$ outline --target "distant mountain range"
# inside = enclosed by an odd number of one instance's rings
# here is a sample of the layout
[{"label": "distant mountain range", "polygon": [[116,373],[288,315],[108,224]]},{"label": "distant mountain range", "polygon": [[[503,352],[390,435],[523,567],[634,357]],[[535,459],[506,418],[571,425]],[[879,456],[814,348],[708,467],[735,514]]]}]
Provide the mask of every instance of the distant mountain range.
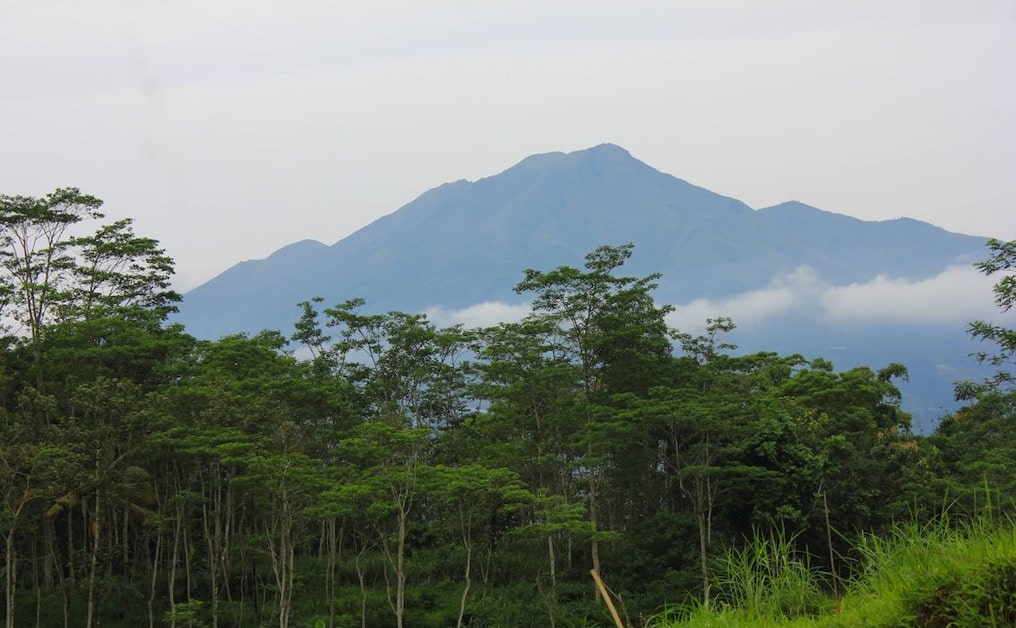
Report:
[{"label": "distant mountain range", "polygon": [[[534,155],[499,174],[473,182],[463,180],[433,188],[405,206],[332,245],[306,240],[284,247],[263,260],[243,262],[185,294],[178,319],[194,335],[205,338],[272,328],[289,334],[300,313],[296,303],[320,295],[328,306],[352,297],[365,297],[368,311],[449,311],[489,302],[520,304],[524,299],[512,292],[526,268],[548,269],[564,264],[581,267],[585,254],[601,244],[635,243],[635,253],[622,272],[637,276],[662,272],[657,300],[671,304],[716,303],[753,293],[758,299],[788,294],[787,283],[833,286],[862,285],[881,277],[910,282],[930,279],[955,266],[968,266],[985,255],[984,238],[952,233],[915,219],[867,222],[792,201],[760,210],[658,171],[613,144],[604,144],[583,151]],[[937,416],[950,407],[952,380],[979,375],[967,355],[974,349],[961,327],[899,321],[850,322],[817,315],[804,290],[794,307],[742,324],[735,340],[745,350],[770,350],[831,359],[838,368],[867,363],[878,368],[891,361],[906,363],[912,372],[907,405],[922,417]]]}]

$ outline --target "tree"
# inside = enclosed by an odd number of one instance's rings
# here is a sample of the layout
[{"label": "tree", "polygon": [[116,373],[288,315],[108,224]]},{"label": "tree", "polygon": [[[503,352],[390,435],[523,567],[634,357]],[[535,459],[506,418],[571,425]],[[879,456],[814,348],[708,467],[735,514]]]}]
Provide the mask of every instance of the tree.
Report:
[{"label": "tree", "polygon": [[52,431],[42,418],[54,412],[52,399],[41,396],[31,388],[22,393],[17,408],[12,412],[0,410],[0,511],[0,537],[4,542],[3,564],[5,623],[6,628],[13,628],[16,624],[15,607],[18,576],[18,548],[15,541],[21,526],[37,504],[47,505],[53,502],[61,492],[62,486],[60,470],[68,465],[73,455],[53,441]]},{"label": "tree", "polygon": [[[832,363],[818,358],[780,383],[766,394],[767,410],[786,414],[789,420],[802,426],[795,436],[802,439],[800,443],[787,443],[787,450],[798,452],[787,462],[807,463],[799,477],[798,509],[809,513],[813,545],[825,544],[825,525],[823,509],[818,504],[823,495],[827,498],[831,522],[843,535],[878,530],[896,517],[906,515],[908,506],[903,489],[906,477],[903,472],[915,454],[909,414],[901,409],[902,394],[893,381],[908,377],[904,365],[892,364],[876,371],[868,367],[858,367],[835,373]],[[786,503],[791,506],[796,498],[791,494],[786,496]],[[809,454],[798,449],[803,445],[813,453]]]},{"label": "tree", "polygon": [[[958,399],[973,399],[982,394],[993,392],[1011,392],[1016,384],[1016,376],[1008,369],[1016,367],[1016,330],[984,321],[971,322],[968,331],[975,340],[994,342],[997,346],[995,354],[985,351],[974,354],[978,361],[998,369],[992,378],[980,384],[961,382],[956,386],[956,395]],[[1008,313],[1016,302],[1016,240],[1007,242],[992,239],[986,244],[992,253],[988,259],[974,265],[987,277],[1000,273],[1004,275],[994,284],[995,303],[1002,313]]]},{"label": "tree", "polygon": [[151,482],[147,471],[138,465],[138,448],[143,444],[146,416],[143,410],[142,396],[137,386],[129,382],[98,378],[94,383],[80,386],[72,397],[71,427],[83,443],[83,482],[78,486],[72,487],[90,506],[91,546],[89,556],[86,626],[98,625],[98,600],[100,593],[100,565],[105,558],[103,548],[114,524],[109,512],[118,506],[139,510],[140,505],[132,500],[132,491],[136,485]]},{"label": "tree", "polygon": [[304,310],[295,338],[311,348],[323,366],[332,365],[356,386],[361,399],[362,421],[352,428],[350,435],[338,441],[339,460],[360,470],[359,476],[329,494],[340,505],[371,503],[367,509],[377,542],[395,579],[394,596],[388,595],[399,628],[405,620],[407,537],[410,521],[422,495],[433,493],[433,442],[439,432],[460,423],[466,412],[467,367],[459,361],[472,336],[458,327],[437,330],[422,314],[414,315],[398,312],[376,315],[359,313],[363,299],[352,299],[325,311],[328,326],[338,329],[339,341],[326,348],[328,338],[318,331],[312,303],[301,303]]},{"label": "tree", "polygon": [[[934,460],[939,466],[932,480],[938,483],[939,501],[945,495],[961,504],[971,516],[977,516],[987,509],[1000,507],[1010,514],[1016,509],[1016,395],[986,394],[973,403],[942,419],[929,441],[936,455]],[[986,489],[995,495],[985,494]]]},{"label": "tree", "polygon": [[472,583],[473,552],[478,528],[500,511],[516,509],[532,501],[532,494],[523,487],[516,474],[504,468],[491,469],[478,464],[459,466],[440,465],[433,468],[435,493],[441,509],[453,522],[450,527],[456,531],[465,552],[464,571],[464,586],[460,599],[459,611],[456,623],[457,628],[462,628],[468,599]]},{"label": "tree", "polygon": [[[973,513],[977,511],[976,497],[986,487],[1003,495],[1011,495],[1015,467],[1013,463],[1014,423],[1016,416],[1016,375],[1012,370],[1016,365],[1016,329],[984,321],[974,321],[968,327],[969,334],[976,340],[992,342],[996,345],[994,351],[983,351],[973,354],[977,361],[998,369],[992,377],[982,382],[958,382],[954,391],[958,400],[966,400],[973,403],[942,420],[930,441],[936,446],[944,467],[943,480],[952,491],[973,502],[967,505]],[[992,255],[974,266],[987,276],[1002,275],[994,285],[995,302],[1001,313],[1009,313],[1016,302],[1016,240],[1007,242],[991,239],[986,243]],[[983,495],[980,508],[985,507]]]},{"label": "tree", "polygon": [[132,227],[133,219],[123,219],[99,228],[92,236],[71,238],[69,245],[76,248],[80,260],[73,268],[74,284],[68,294],[68,301],[60,315],[62,319],[91,319],[111,316],[134,319],[141,317],[161,322],[170,314],[176,311],[175,303],[182,297],[170,288],[170,281],[174,271],[174,263],[154,239],[135,235]]},{"label": "tree", "polygon": [[694,337],[689,334],[678,335],[686,356],[675,359],[675,376],[672,382],[655,387],[645,398],[637,400],[627,414],[631,421],[646,421],[663,437],[662,448],[665,453],[661,462],[668,470],[673,485],[690,506],[698,530],[699,566],[704,604],[709,605],[711,584],[708,555],[712,540],[713,516],[719,495],[730,478],[747,473],[732,450],[745,438],[748,422],[745,373],[752,367],[752,363],[725,355],[723,351],[736,348],[721,339],[735,327],[730,318],[708,319],[705,335]]},{"label": "tree", "polygon": [[346,464],[358,470],[356,474],[341,485],[324,493],[338,514],[350,515],[358,512],[365,515],[386,560],[386,582],[388,582],[387,569],[391,569],[395,579],[395,593],[393,599],[390,585],[386,590],[398,628],[404,626],[407,577],[407,537],[411,516],[421,497],[433,491],[433,468],[426,463],[427,433],[423,429],[377,421],[359,424],[352,435],[339,443]]},{"label": "tree", "polygon": [[633,244],[601,246],[586,255],[585,270],[562,266],[550,271],[526,270],[525,277],[515,288],[516,293],[534,293],[531,320],[549,322],[552,334],[560,339],[559,345],[578,371],[576,452],[585,458],[575,466],[585,474],[589,520],[593,529],[590,548],[593,569],[600,571],[597,498],[605,465],[616,442],[605,427],[613,414],[596,408],[605,406],[614,394],[643,392],[648,389],[669,362],[671,349],[670,331],[664,319],[671,307],[657,307],[652,296],[659,274],[652,274],[643,278],[619,277],[612,274],[632,256]]},{"label": "tree", "polygon": [[[440,330],[428,321],[426,315],[391,312],[384,314],[363,314],[358,311],[366,302],[362,299],[353,299],[323,311],[328,318],[326,325],[339,329],[339,338],[328,354],[346,377],[360,387],[366,405],[364,410],[375,418],[432,430],[441,429],[460,420],[466,412],[465,397],[467,369],[459,362],[471,339],[471,335],[458,326]],[[325,342],[325,338],[313,331],[314,310],[306,309],[296,338],[313,347]]]},{"label": "tree", "polygon": [[[276,332],[263,332],[252,337],[236,335],[197,344],[179,367],[173,383],[160,392],[161,407],[171,416],[174,424],[161,435],[170,445],[174,461],[179,461],[181,486],[174,501],[178,522],[197,524],[196,537],[204,539],[205,550],[200,554],[207,579],[212,623],[217,626],[222,601],[235,593],[238,570],[237,553],[249,551],[257,556],[266,548],[272,587],[276,594],[277,624],[288,624],[293,593],[295,548],[304,535],[308,504],[316,494],[317,471],[322,465],[306,453],[303,425],[309,414],[305,407],[315,399],[308,394],[307,371],[282,351],[287,341]],[[180,526],[172,545],[191,549],[184,536],[192,532]],[[190,583],[191,560],[185,560],[185,580]],[[171,612],[175,612],[176,601],[171,597]],[[256,559],[248,554],[248,564]],[[176,585],[171,575],[169,587]]]},{"label": "tree", "polygon": [[75,265],[73,256],[69,252],[68,229],[85,219],[102,217],[98,210],[103,202],[95,197],[82,194],[75,188],[62,188],[40,198],[0,195],[0,266],[5,272],[0,289],[0,293],[4,298],[5,314],[15,323],[26,329],[32,341],[38,341],[43,325],[50,320],[56,306],[66,298],[66,291]]},{"label": "tree", "polygon": [[311,511],[325,485],[325,481],[320,462],[302,453],[301,439],[297,426],[291,421],[282,421],[270,442],[266,439],[223,452],[223,463],[238,465],[243,470],[233,482],[249,488],[259,497],[265,511],[262,517],[265,543],[274,580],[277,604],[277,623],[280,628],[289,628],[296,580],[296,549],[306,533]]}]

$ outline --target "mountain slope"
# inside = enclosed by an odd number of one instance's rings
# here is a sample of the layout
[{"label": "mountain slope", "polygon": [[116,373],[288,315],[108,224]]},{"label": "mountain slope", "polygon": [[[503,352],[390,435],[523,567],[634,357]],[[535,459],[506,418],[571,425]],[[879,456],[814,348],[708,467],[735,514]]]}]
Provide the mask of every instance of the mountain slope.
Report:
[{"label": "mountain slope", "polygon": [[[488,301],[523,302],[512,290],[527,268],[549,269],[564,264],[580,266],[585,254],[601,244],[635,243],[635,253],[623,271],[629,275],[663,274],[656,297],[662,302],[681,304],[700,299],[723,299],[770,286],[775,279],[805,268],[824,285],[860,284],[881,276],[914,280],[931,278],[953,265],[968,265],[984,255],[984,238],[955,234],[912,219],[871,222],[831,213],[794,201],[756,211],[735,199],[711,192],[648,166],[617,146],[606,144],[577,152],[534,155],[499,174],[473,182],[463,180],[433,188],[405,206],[332,245],[304,240],[283,248],[264,260],[243,262],[185,295],[178,318],[193,335],[206,338],[271,328],[289,333],[300,312],[297,303],[320,295],[327,306],[355,297],[365,297],[368,311],[422,311],[432,307],[461,308]],[[806,302],[800,312],[744,326],[736,340],[749,350],[768,349],[831,358],[839,368],[859,364],[884,365],[887,345],[900,350],[891,360],[905,362],[924,379],[910,385],[921,404],[936,411],[951,404],[951,374],[968,371],[971,346],[960,328],[880,322],[848,323],[818,320]]]},{"label": "mountain slope", "polygon": [[433,188],[402,208],[329,247],[309,242],[296,243],[263,260],[243,262],[186,294],[179,318],[193,334],[204,337],[269,328],[288,330],[298,313],[295,303],[319,295],[329,304],[356,296],[365,296],[371,309],[419,311],[432,306],[461,307],[484,301],[514,299],[511,289],[526,269],[580,263],[585,253],[601,244],[636,243],[636,253],[626,271],[636,274],[663,271],[660,296],[676,302],[735,294],[767,284],[773,277],[807,264],[835,283],[863,282],[881,273],[910,278],[930,276],[952,263],[968,263],[983,250],[983,239],[953,234],[917,221],[865,222],[792,202],[756,212],[742,202],[699,188],[640,162],[620,147],[607,144],[582,151],[531,156],[500,174],[474,182],[460,181]]}]

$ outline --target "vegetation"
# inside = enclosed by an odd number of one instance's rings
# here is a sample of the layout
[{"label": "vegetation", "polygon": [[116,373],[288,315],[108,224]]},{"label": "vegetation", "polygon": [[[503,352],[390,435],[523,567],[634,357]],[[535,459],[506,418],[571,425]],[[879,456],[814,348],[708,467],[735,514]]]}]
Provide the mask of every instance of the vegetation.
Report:
[{"label": "vegetation", "polygon": [[[928,580],[908,593],[948,601],[936,608],[890,603],[918,536],[938,544],[933,556],[977,557],[972,547],[1009,542],[1001,523],[945,525],[940,506],[949,501],[958,520],[1001,522],[1012,511],[1014,402],[1004,370],[1013,356],[1004,327],[973,327],[974,334],[999,343],[998,378],[957,388],[971,402],[928,437],[913,435],[895,383],[907,373],[901,364],[836,371],[827,360],[763,353],[738,356],[724,338],[735,324],[724,318],[709,321],[702,337],[667,328],[665,307],[651,297],[657,277],[626,277],[622,272],[633,246],[603,246],[588,254],[584,266],[523,271],[517,289],[534,303],[529,318],[484,329],[438,328],[421,314],[369,312],[360,298],[329,306],[316,297],[298,305],[302,316],[295,328],[197,341],[168,319],[180,297],[168,288],[174,265],[154,240],[134,235],[130,221],[101,224],[100,200],[66,188],[42,198],[0,196],[0,310],[5,325],[0,370],[0,518],[2,605],[6,626],[562,626],[615,624],[589,573],[601,575],[626,626],[658,624],[672,611],[723,622],[738,613],[752,624],[830,613],[843,590],[841,622],[875,597],[899,623],[926,611],[956,620],[960,601],[1002,613],[994,601],[1012,573],[1011,553],[984,554],[984,580],[963,576],[961,596]],[[995,243],[987,274],[1012,270],[1011,244]],[[1011,275],[999,283],[1003,310],[1011,304]]]},{"label": "vegetation", "polygon": [[652,627],[745,626],[845,627],[850,626],[1010,626],[1016,622],[1016,527],[1011,520],[993,521],[988,515],[975,520],[957,521],[947,513],[922,524],[912,520],[897,524],[882,536],[867,534],[860,538],[857,576],[839,604],[822,592],[827,575],[806,566],[785,538],[756,538],[745,549],[728,552],[716,565],[724,577],[725,591],[731,603],[713,609],[697,606],[660,613],[649,622]]}]

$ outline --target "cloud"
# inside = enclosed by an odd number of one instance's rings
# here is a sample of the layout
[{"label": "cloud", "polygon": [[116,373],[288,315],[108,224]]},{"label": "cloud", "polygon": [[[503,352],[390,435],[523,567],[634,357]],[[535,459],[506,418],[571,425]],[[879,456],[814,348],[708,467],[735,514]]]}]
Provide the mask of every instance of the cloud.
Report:
[{"label": "cloud", "polygon": [[675,310],[668,318],[668,323],[683,331],[702,330],[707,318],[728,316],[741,326],[756,323],[792,312],[808,312],[834,323],[889,322],[937,325],[963,325],[972,320],[999,320],[993,304],[992,281],[969,266],[953,266],[933,278],[915,281],[879,276],[868,282],[839,286],[830,285],[819,277],[810,267],[801,267],[789,274],[777,277],[765,288],[717,300],[701,299],[675,306]]},{"label": "cloud", "polygon": [[689,303],[675,306],[675,311],[668,316],[667,323],[683,331],[702,330],[707,318],[730,317],[739,325],[762,321],[795,309],[810,307],[818,300],[825,286],[810,267],[802,266],[787,274],[774,278],[766,288],[750,291],[721,300],[698,299]]},{"label": "cloud", "polygon": [[[869,282],[838,286],[828,284],[810,267],[802,266],[787,274],[775,277],[766,287],[721,299],[700,299],[677,305],[667,319],[669,325],[682,331],[693,333],[701,332],[708,318],[730,317],[742,328],[791,313],[806,314],[834,323],[894,322],[927,325],[946,325],[963,327],[972,320],[1004,321],[994,305],[992,290],[994,281],[968,266],[954,266],[931,278],[915,281],[879,275]],[[427,317],[439,327],[460,324],[470,328],[520,321],[532,311],[529,303],[512,304],[495,301],[481,303],[459,309],[449,309],[438,306],[426,310]]]},{"label": "cloud", "polygon": [[491,326],[504,322],[518,322],[531,312],[530,303],[510,304],[499,302],[485,302],[460,309],[446,309],[440,306],[431,308],[425,311],[429,320],[439,327],[461,324],[468,328]]},{"label": "cloud", "polygon": [[998,316],[993,304],[992,287],[994,280],[984,276],[970,266],[955,266],[932,278],[915,282],[880,276],[867,283],[826,288],[822,295],[822,304],[826,317],[833,321],[886,321],[925,324],[961,324],[976,319],[994,319]]}]

